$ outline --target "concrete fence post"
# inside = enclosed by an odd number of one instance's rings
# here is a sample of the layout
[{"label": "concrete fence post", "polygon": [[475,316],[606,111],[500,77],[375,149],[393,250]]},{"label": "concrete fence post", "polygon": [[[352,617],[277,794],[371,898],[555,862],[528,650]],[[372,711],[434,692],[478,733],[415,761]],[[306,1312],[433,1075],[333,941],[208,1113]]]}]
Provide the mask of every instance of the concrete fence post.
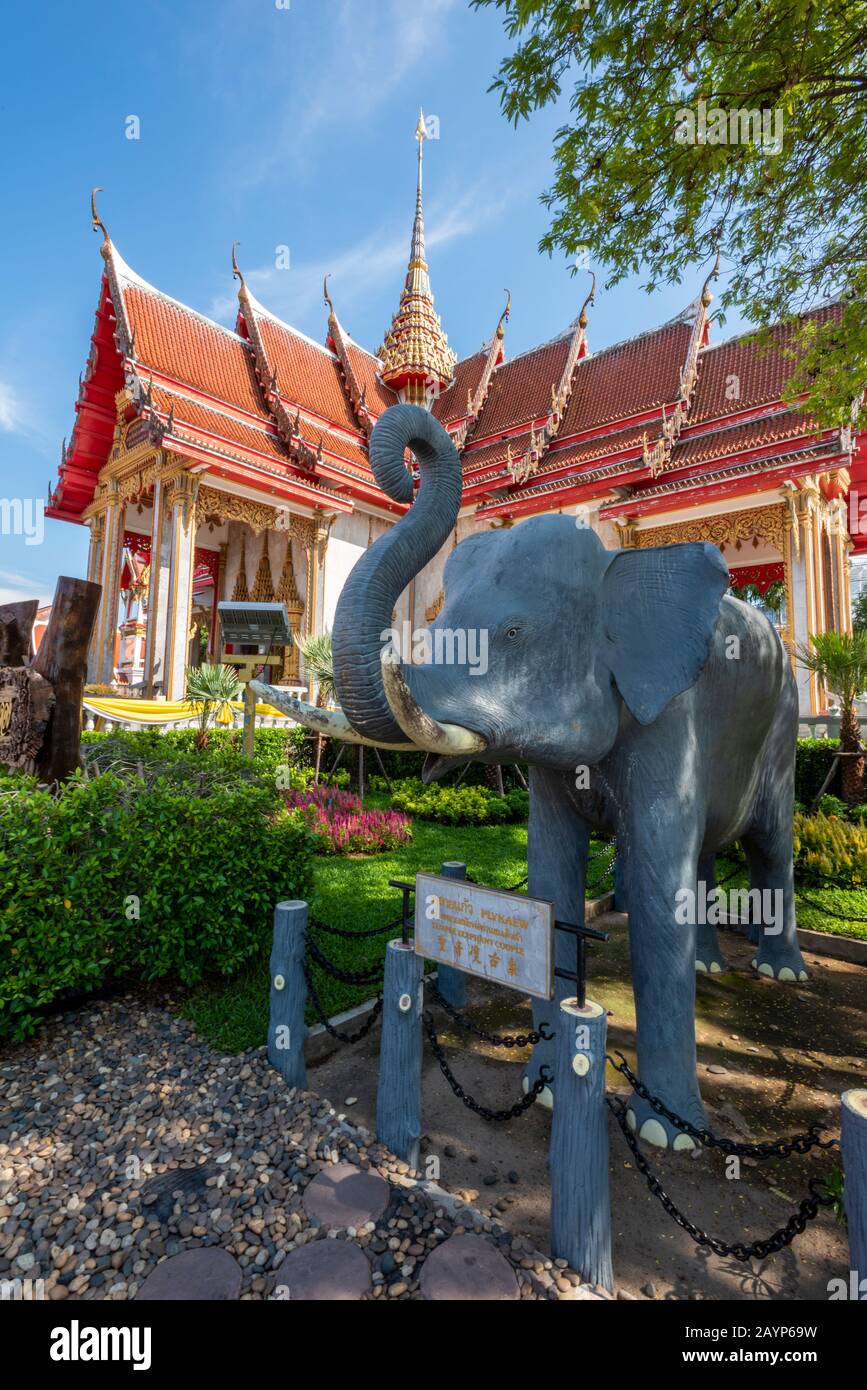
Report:
[{"label": "concrete fence post", "polygon": [[387,944],[384,973],[380,1057],[376,1118],[376,1137],[413,1168],[418,1167],[421,1121],[423,959],[416,955],[411,941],[392,940]]},{"label": "concrete fence post", "polygon": [[843,1093],[841,1108],[841,1154],[844,1172],[844,1205],[847,1219],[851,1264],[859,1280],[867,1280],[867,1089],[852,1089]]},{"label": "concrete fence post", "polygon": [[308,907],[304,900],[286,900],[277,904],[274,913],[272,950],[270,958],[270,1014],[268,1034],[268,1058],[289,1086],[307,1088],[304,1047],[307,1030],[304,1019],[307,991],[304,969]]},{"label": "concrete fence post", "polygon": [[[465,973],[446,965],[437,965],[437,987],[439,992],[446,1001],[454,1007],[460,1008],[466,1005],[466,978]],[[446,861],[441,866],[441,876],[457,880],[466,880],[466,864],[458,861]]]},{"label": "concrete fence post", "polygon": [[605,1009],[589,999],[581,1009],[574,997],[560,1000],[555,1050],[554,1103],[550,1152],[551,1208],[551,1248],[554,1258],[564,1258],[588,1283],[601,1285],[613,1292],[608,1129],[605,1089],[607,1018]]}]

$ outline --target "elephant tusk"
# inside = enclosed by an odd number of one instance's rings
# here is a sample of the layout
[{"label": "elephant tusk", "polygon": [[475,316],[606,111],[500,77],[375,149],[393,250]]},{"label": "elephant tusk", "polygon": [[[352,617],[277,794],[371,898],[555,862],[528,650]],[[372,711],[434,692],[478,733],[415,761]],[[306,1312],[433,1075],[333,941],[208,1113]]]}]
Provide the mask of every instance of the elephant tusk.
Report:
[{"label": "elephant tusk", "polygon": [[411,694],[393,649],[389,646],[383,651],[381,659],[384,691],[394,718],[403,730],[413,741],[415,746],[432,753],[451,756],[468,755],[484,751],[488,744],[482,736],[460,725],[440,722],[425,712]]},{"label": "elephant tusk", "polygon": [[302,701],[285,690],[254,679],[249,684],[259,699],[281,710],[299,723],[324,737],[334,737],[351,744],[403,751],[423,752],[412,742],[387,744],[360,735],[351,725],[342,711],[327,710]]}]

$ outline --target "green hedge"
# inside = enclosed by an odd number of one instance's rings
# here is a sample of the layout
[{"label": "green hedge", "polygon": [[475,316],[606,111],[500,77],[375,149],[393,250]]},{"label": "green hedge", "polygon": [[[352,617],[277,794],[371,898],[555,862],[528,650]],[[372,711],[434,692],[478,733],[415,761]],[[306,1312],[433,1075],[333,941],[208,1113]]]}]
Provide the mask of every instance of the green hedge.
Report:
[{"label": "green hedge", "polygon": [[[197,731],[193,729],[161,731],[155,727],[143,729],[108,733],[87,731],[82,734],[82,751],[86,761],[101,768],[111,767],[116,761],[132,765],[138,762],[166,764],[194,758],[216,767],[249,769],[250,764],[242,754],[242,730],[219,728],[210,730],[208,745],[199,751],[195,743]],[[306,729],[256,729],[252,766],[257,775],[271,777],[279,766],[301,767],[309,764],[310,743]]]},{"label": "green hedge", "polygon": [[482,825],[526,820],[529,812],[529,794],[517,788],[502,796],[481,786],[461,786],[456,788],[436,783],[426,787],[414,779],[406,779],[394,785],[391,801],[392,807],[412,815],[450,825]]},{"label": "green hedge", "polygon": [[170,977],[190,985],[210,973],[229,976],[262,950],[270,935],[273,906],[278,899],[310,897],[314,842],[300,815],[285,811],[276,789],[267,784],[192,785],[184,778],[158,777],[153,783],[111,772],[70,781],[56,799],[27,779],[0,779],[0,1033],[20,1040],[35,1029],[41,1008],[65,990],[91,990],[116,979],[154,980]]},{"label": "green hedge", "polygon": [[[817,794],[826,776],[834,753],[839,746],[839,739],[826,739],[805,738],[797,740],[795,779],[795,799],[806,806],[810,805]],[[840,796],[840,772],[838,768],[834,778],[826,791],[830,794]]]}]

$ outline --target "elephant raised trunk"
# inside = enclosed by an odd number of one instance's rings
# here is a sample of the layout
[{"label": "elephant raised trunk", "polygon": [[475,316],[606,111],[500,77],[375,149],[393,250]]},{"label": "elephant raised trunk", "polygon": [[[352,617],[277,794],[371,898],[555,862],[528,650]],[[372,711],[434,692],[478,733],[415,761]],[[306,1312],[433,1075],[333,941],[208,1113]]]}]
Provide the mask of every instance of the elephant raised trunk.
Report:
[{"label": "elephant raised trunk", "polygon": [[338,603],[333,628],[334,682],[340,706],[358,733],[381,744],[403,744],[407,737],[393,717],[383,688],[381,659],[384,632],[392,627],[392,612],[407,583],[435,556],[455,525],[460,505],[462,485],[459,455],[446,431],[424,408],[402,403],[390,408],[376,424],[370,442],[370,462],[378,485],[393,500],[404,503],[413,501],[413,482],[404,460],[406,448],[411,449],[419,464],[422,479],[418,497],[409,511],[360,558],[345,584]]}]

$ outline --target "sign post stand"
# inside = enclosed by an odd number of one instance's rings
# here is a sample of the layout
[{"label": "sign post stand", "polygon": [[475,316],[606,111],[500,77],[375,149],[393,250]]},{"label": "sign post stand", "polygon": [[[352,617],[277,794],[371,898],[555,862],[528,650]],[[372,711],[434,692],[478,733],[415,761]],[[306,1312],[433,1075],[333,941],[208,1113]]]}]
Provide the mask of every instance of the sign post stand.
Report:
[{"label": "sign post stand", "polygon": [[587,1281],[613,1291],[609,1178],[609,1154],[605,1088],[607,1020],[605,1008],[587,999],[582,1009],[574,997],[560,1000],[557,1028],[554,1088],[556,1100],[553,1111],[550,1157],[551,1193],[551,1249],[553,1257],[565,1259],[572,1268],[580,1271]]},{"label": "sign post stand", "polygon": [[376,1116],[376,1138],[415,1169],[418,1165],[421,1131],[422,1021],[424,960],[415,951],[412,941],[392,940],[387,944],[384,975],[380,1062]]},{"label": "sign post stand", "polygon": [[304,900],[288,900],[277,903],[274,911],[273,940],[270,962],[270,1015],[268,1033],[268,1059],[282,1075],[287,1085],[307,1089],[307,1081],[304,1046],[307,1029],[304,1018],[307,991],[304,970],[308,905]]},{"label": "sign post stand", "polygon": [[[440,965],[437,974],[437,988],[443,999],[454,1007],[464,1007],[466,1003],[466,979],[463,973],[449,966]],[[443,877],[459,880],[466,880],[466,864],[458,861],[445,861],[440,868]]]}]

